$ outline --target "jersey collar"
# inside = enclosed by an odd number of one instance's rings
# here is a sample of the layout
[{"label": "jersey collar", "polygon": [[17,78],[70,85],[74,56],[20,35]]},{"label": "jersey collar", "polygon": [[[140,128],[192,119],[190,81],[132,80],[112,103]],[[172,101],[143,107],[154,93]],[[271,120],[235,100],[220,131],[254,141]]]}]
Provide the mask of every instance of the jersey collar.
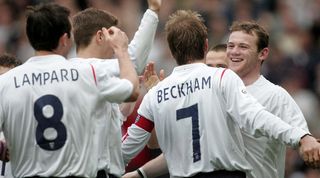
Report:
[{"label": "jersey collar", "polygon": [[33,62],[53,62],[66,60],[66,58],[60,55],[54,54],[50,54],[52,55],[35,56],[32,57],[27,60],[26,63]]}]

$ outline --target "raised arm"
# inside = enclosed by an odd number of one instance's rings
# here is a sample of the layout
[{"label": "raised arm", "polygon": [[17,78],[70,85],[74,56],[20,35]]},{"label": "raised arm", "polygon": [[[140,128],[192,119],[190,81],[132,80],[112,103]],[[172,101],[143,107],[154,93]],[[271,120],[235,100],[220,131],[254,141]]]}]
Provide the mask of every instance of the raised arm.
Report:
[{"label": "raised arm", "polygon": [[139,27],[132,40],[129,45],[129,52],[131,59],[135,65],[137,70],[138,74],[142,73],[145,66],[155,37],[157,26],[159,21],[158,16],[162,2],[162,0],[148,0],[149,9],[144,13],[144,14]]},{"label": "raised arm", "polygon": [[106,39],[110,44],[119,60],[120,78],[129,80],[132,84],[133,85],[133,89],[130,96],[126,101],[134,101],[138,98],[139,92],[139,80],[137,74],[131,61],[130,60],[127,48],[128,48],[128,39],[125,33],[123,32],[119,29],[115,27],[112,27],[108,29],[102,27],[103,33]]}]

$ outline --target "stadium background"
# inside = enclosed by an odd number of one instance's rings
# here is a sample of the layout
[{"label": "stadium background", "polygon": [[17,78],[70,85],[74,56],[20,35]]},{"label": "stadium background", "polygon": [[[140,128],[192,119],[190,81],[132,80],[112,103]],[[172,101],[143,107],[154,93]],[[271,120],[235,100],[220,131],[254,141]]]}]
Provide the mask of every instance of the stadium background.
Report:
[{"label": "stadium background", "polygon": [[[228,35],[228,28],[233,20],[248,20],[252,19],[256,20],[266,28],[270,34],[270,44],[271,54],[263,66],[263,73],[269,80],[285,88],[293,97],[302,110],[308,123],[310,130],[316,137],[320,138],[320,42],[319,38],[320,34],[320,0],[163,0],[163,4],[160,13],[160,21],[153,48],[149,57],[150,60],[156,61],[157,69],[164,68],[168,75],[175,65],[169,50],[167,46],[164,31],[164,25],[170,14],[178,9],[191,9],[199,11],[203,16],[209,31],[209,44],[214,45],[218,43],[225,43]],[[0,54],[7,52],[15,55],[23,62],[33,55],[33,50],[29,44],[25,32],[25,10],[28,5],[32,5],[45,1],[43,0],[0,0]],[[131,40],[138,26],[143,13],[147,7],[147,0],[53,0],[47,2],[56,2],[69,8],[73,14],[87,7],[94,7],[106,10],[111,12],[119,18],[120,22],[120,26],[127,34]],[[304,166],[296,151],[288,149],[286,164],[286,178],[316,178],[320,177],[320,171],[308,169]],[[74,49],[69,55],[74,57],[75,53]]]}]

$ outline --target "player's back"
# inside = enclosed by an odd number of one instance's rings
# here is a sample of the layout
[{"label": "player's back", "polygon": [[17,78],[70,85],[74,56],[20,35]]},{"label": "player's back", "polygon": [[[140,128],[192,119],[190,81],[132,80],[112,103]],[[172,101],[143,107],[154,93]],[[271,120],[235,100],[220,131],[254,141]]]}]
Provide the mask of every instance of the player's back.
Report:
[{"label": "player's back", "polygon": [[[159,144],[166,157],[170,173],[174,176],[188,177],[193,175],[198,172],[210,172],[216,170],[240,170],[245,171],[251,168],[244,159],[244,150],[241,136],[239,128],[232,119],[228,117],[225,101],[223,98],[224,94],[220,88],[221,82],[226,69],[220,68],[212,68],[200,63],[195,64],[185,65],[176,67],[170,76],[169,76],[161,82],[148,93],[148,99],[145,103],[145,107],[150,106],[158,138]],[[144,115],[145,111],[139,109],[139,114]],[[151,116],[146,115],[147,118]]]},{"label": "player's back", "polygon": [[1,79],[1,107],[2,113],[1,117],[2,126],[10,151],[10,156],[13,172],[16,177],[23,177],[36,175],[45,177],[51,175],[63,177],[71,175],[76,176],[95,176],[97,167],[97,157],[96,152],[98,139],[95,135],[95,125],[99,124],[99,120],[103,117],[103,109],[100,105],[105,98],[101,96],[101,91],[99,80],[98,69],[91,65],[87,64],[82,64],[66,61],[63,57],[56,55],[41,57],[34,57],[30,59],[23,65],[12,70]]}]

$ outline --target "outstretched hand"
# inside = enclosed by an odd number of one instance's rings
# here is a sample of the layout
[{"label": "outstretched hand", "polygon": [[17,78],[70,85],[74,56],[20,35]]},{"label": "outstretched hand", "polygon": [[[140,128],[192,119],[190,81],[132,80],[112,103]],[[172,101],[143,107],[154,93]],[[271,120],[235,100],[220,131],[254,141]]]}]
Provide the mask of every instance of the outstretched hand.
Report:
[{"label": "outstretched hand", "polygon": [[303,159],[304,160],[306,165],[312,168],[320,168],[320,144],[317,139],[309,135],[305,135],[300,141],[300,147],[299,149],[300,155]]},{"label": "outstretched hand", "polygon": [[157,74],[155,70],[154,63],[152,61],[147,64],[143,75],[143,79],[144,87],[148,90],[152,89],[151,88],[159,83],[159,81],[163,80],[165,78],[164,71],[163,69],[160,70],[159,77]]}]

